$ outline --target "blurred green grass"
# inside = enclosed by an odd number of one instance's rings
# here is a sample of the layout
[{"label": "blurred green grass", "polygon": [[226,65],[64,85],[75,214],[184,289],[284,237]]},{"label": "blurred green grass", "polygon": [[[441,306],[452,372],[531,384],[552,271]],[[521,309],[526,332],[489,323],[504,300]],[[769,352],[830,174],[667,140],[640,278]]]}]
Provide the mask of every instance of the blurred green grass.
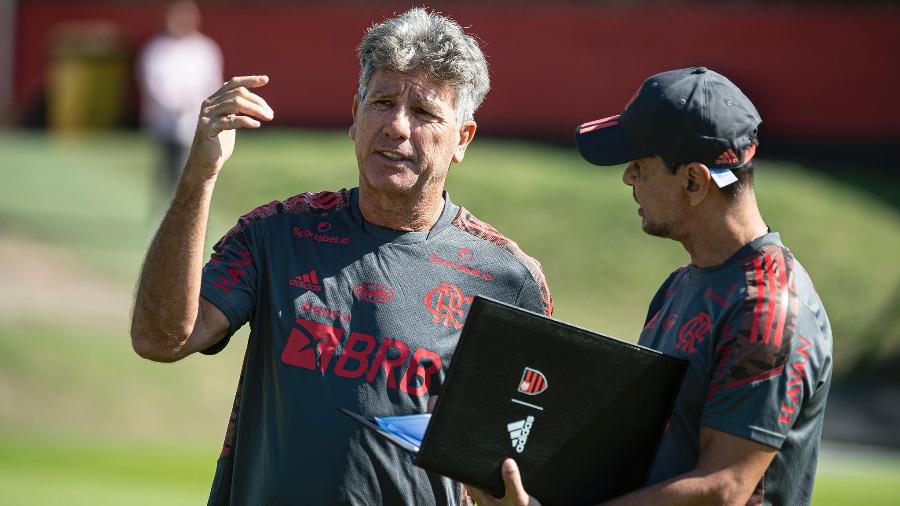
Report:
[{"label": "blurred green grass", "polygon": [[98,439],[89,440],[48,436],[38,438],[0,433],[0,488],[3,492],[0,503],[10,506],[101,505],[194,505],[205,504],[215,467],[215,455],[204,449],[184,445],[136,443],[128,440]]},{"label": "blurred green grass", "polygon": [[[4,504],[195,504],[205,500],[237,380],[245,337],[238,337],[219,357],[195,357],[165,366],[142,361],[131,352],[127,331],[127,310],[117,319],[71,319],[54,308],[0,315],[0,488]],[[643,235],[630,192],[621,182],[621,170],[588,167],[572,149],[482,138],[471,147],[463,164],[452,167],[448,188],[453,199],[518,242],[526,252],[541,260],[556,301],[557,318],[631,340],[639,333],[649,299],[668,272],[688,260],[678,244]],[[152,190],[155,155],[152,144],[135,133],[61,139],[8,132],[0,134],[0,236],[53,248],[77,260],[85,276],[110,282],[126,308],[142,257],[165,204]],[[900,349],[900,313],[896,311],[900,282],[900,217],[897,210],[857,188],[819,175],[814,168],[760,159],[756,184],[763,213],[811,274],[829,312],[834,330],[837,368],[844,371],[863,353],[875,356]],[[300,131],[242,133],[236,153],[223,172],[214,198],[208,243],[215,242],[241,215],[259,204],[302,192],[355,186],[356,172],[352,146],[343,133]],[[865,475],[830,465],[824,456],[814,504],[894,504],[885,499],[900,497],[896,463],[879,465]],[[94,302],[76,297],[58,303],[89,310]],[[66,274],[47,269],[62,278],[45,287],[52,294]]]}]

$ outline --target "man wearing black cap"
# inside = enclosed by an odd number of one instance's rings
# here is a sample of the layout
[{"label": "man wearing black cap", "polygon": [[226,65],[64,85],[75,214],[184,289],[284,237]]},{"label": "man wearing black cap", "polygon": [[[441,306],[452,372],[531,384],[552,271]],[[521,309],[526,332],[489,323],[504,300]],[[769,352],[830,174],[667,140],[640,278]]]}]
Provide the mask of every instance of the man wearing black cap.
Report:
[{"label": "man wearing black cap", "polygon": [[[752,159],[756,151],[759,114],[746,96],[724,76],[703,67],[667,71],[647,79],[620,115],[585,123],[576,132],[579,151],[590,163],[607,166],[628,163],[622,180],[632,188],[645,233],[679,241],[690,254],[691,263],[671,273],[651,302],[639,343],[688,360],[690,365],[644,488],[614,500],[609,504],[754,504],[795,505],[810,504],[826,401],[832,372],[832,339],[827,315],[807,273],[761,217],[754,194]],[[479,504],[536,504],[523,490],[514,461],[507,460],[502,467],[508,496],[498,501],[477,490],[473,494]]]}]

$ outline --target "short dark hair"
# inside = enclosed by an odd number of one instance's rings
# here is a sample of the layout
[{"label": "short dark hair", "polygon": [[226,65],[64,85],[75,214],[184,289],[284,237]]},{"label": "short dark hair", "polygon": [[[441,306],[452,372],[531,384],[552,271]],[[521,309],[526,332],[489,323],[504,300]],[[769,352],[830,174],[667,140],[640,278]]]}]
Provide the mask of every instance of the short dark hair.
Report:
[{"label": "short dark hair", "polygon": [[[728,200],[734,200],[740,193],[746,189],[752,189],[754,185],[754,169],[752,161],[739,168],[731,169],[737,179],[738,180],[724,187],[718,188]],[[683,162],[671,161],[663,159],[663,161],[670,173],[675,174],[680,167],[692,162]]]},{"label": "short dark hair", "polygon": [[[721,188],[717,187],[729,201],[734,200],[740,193],[746,189],[752,190],[754,186],[754,168],[752,162],[749,161],[741,167],[731,169],[737,180],[733,183]],[[670,173],[675,174],[680,166],[693,162],[691,161],[671,161],[663,158],[663,161]],[[748,136],[752,145],[758,148],[759,144],[759,134],[756,128]]]}]

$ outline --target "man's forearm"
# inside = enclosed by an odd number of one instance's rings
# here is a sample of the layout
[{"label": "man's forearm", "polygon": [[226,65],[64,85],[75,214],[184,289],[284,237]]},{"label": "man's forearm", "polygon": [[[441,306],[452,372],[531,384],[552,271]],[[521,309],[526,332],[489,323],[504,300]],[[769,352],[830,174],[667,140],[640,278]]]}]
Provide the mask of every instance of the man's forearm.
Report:
[{"label": "man's forearm", "polygon": [[601,506],[636,506],[652,504],[672,506],[681,505],[714,505],[731,504],[725,502],[720,488],[715,486],[711,481],[709,476],[694,475],[694,473],[688,473],[662,483],[635,491],[602,504]]},{"label": "man's forearm", "polygon": [[216,175],[195,177],[192,170],[188,167],[177,188],[171,205],[150,246],[140,276],[132,321],[132,340],[135,351],[145,358],[160,361],[174,361],[186,354],[185,346],[197,320],[204,247],[211,198],[216,179]]},{"label": "man's forearm", "polygon": [[700,452],[697,465],[692,471],[676,476],[671,479],[625,495],[605,504],[612,506],[625,506],[649,504],[670,505],[742,505],[746,504],[775,455],[776,450],[765,445],[706,427],[700,427]]},{"label": "man's forearm", "polygon": [[218,309],[200,312],[200,288],[203,264],[203,251],[211,198],[217,175],[234,150],[235,129],[258,128],[261,120],[269,122],[275,115],[263,99],[248,89],[261,87],[268,83],[268,76],[238,76],[230,80],[203,102],[189,159],[171,205],[149,249],[139,280],[131,329],[133,347],[140,356],[156,361],[174,361],[221,338],[227,328],[227,319]]}]

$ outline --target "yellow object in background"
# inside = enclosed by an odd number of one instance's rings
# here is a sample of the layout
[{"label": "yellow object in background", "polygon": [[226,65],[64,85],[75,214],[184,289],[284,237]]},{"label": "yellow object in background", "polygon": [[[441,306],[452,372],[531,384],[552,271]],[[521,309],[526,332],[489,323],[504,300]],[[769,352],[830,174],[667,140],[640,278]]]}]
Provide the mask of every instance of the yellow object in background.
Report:
[{"label": "yellow object in background", "polygon": [[50,35],[47,89],[48,126],[56,132],[72,133],[85,130],[113,128],[120,125],[125,109],[130,80],[130,74],[126,52],[118,31],[114,25],[106,22],[91,22],[60,25]]}]

